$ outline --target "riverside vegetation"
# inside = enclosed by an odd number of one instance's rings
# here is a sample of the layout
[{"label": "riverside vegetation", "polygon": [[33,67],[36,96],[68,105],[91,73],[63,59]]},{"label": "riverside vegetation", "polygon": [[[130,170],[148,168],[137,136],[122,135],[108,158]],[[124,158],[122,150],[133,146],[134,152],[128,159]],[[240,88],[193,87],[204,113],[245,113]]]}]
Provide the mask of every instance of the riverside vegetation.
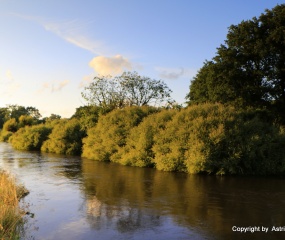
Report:
[{"label": "riverside vegetation", "polygon": [[[283,33],[285,29],[285,5],[281,4],[258,17],[230,27],[225,45],[221,45],[212,61],[207,61],[191,82],[189,94],[186,95],[187,107],[178,106],[170,97],[171,91],[163,82],[138,75],[136,72],[127,72],[115,77],[105,76],[95,77],[93,82],[83,90],[82,97],[88,102],[87,106],[79,107],[70,119],[63,119],[54,114],[42,120],[37,108],[12,105],[0,109],[1,140],[10,142],[15,149],[24,150],[37,150],[62,154],[78,155],[99,161],[114,162],[129,166],[150,167],[165,171],[178,171],[192,174],[203,173],[212,174],[285,175],[285,115],[285,37]],[[163,107],[155,107],[157,103],[169,103]]]},{"label": "riverside vegetation", "polygon": [[21,210],[19,207],[19,199],[24,196],[28,193],[26,189],[22,186],[18,186],[13,179],[5,172],[0,170],[0,239],[19,239],[19,234],[20,228],[23,222],[23,215],[25,215],[25,211]]}]

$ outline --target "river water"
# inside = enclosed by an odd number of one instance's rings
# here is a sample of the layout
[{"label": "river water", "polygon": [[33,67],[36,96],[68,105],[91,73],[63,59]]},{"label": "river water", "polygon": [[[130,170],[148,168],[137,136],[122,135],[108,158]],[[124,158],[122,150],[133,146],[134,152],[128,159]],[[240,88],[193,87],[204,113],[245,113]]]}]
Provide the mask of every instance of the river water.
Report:
[{"label": "river water", "polygon": [[[57,240],[88,239],[191,239],[285,239],[285,188],[284,179],[278,178],[195,176],[179,173],[162,172],[151,169],[128,167],[114,164],[92,161],[78,157],[70,157],[33,152],[23,152],[14,150],[8,143],[0,143],[0,168],[8,171],[30,190],[30,194],[20,203],[27,207],[29,212],[26,218],[22,239],[53,239]],[[240,233],[241,228],[247,228],[248,233]]]}]

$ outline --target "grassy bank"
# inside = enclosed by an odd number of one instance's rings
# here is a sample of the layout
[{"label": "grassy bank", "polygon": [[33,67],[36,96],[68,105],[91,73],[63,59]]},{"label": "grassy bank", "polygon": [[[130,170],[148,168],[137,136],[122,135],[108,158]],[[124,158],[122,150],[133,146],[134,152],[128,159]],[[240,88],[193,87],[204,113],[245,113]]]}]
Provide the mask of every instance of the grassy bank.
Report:
[{"label": "grassy bank", "polygon": [[19,239],[19,228],[23,222],[22,218],[25,212],[21,210],[19,206],[19,199],[24,196],[27,192],[23,186],[17,186],[14,179],[5,172],[0,170],[0,239]]}]

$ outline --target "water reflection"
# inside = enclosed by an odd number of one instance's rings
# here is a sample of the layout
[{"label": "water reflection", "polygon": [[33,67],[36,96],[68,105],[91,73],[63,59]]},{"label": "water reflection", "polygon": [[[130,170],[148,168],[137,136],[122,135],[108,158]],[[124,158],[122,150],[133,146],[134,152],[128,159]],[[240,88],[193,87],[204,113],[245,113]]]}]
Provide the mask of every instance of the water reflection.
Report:
[{"label": "water reflection", "polygon": [[[216,238],[226,239],[228,237],[232,239],[241,239],[239,234],[233,234],[232,226],[283,226],[285,222],[285,196],[284,179],[248,178],[221,177],[207,176],[192,176],[184,174],[179,174],[160,172],[149,169],[132,168],[110,164],[103,164],[95,162],[83,161],[82,170],[84,177],[84,190],[87,196],[87,202],[94,203],[94,210],[98,216],[107,218],[111,212],[112,220],[116,215],[120,231],[125,231],[130,225],[132,230],[137,226],[141,227],[144,218],[153,226],[161,224],[163,216],[170,216],[175,223],[185,227],[192,228],[203,234],[204,237],[212,235]],[[260,239],[260,234],[255,232],[249,239]],[[278,233],[276,237],[282,239],[285,233]],[[123,209],[119,209],[115,206],[128,206]]]},{"label": "water reflection", "polygon": [[[26,230],[25,240],[29,236],[39,239],[179,239],[260,239],[265,237],[263,232],[242,234],[232,231],[232,227],[264,226],[268,227],[285,225],[285,188],[283,179],[245,178],[202,176],[161,172],[150,169],[136,168],[98,162],[78,158],[47,154],[14,151],[8,144],[0,143],[0,167],[11,171],[22,181],[31,192],[27,197],[25,201],[30,204],[30,211],[35,214],[33,219],[29,219]],[[270,233],[266,234],[267,239],[284,239],[285,232]]]}]

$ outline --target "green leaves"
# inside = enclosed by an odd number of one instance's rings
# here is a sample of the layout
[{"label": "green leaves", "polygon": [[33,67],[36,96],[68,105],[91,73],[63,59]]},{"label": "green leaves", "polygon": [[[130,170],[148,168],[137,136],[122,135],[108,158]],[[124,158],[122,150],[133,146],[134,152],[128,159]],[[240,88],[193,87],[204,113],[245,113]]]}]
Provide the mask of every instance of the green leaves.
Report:
[{"label": "green leaves", "polygon": [[58,121],[53,128],[53,129],[49,137],[43,144],[40,149],[44,152],[50,152],[59,154],[74,155],[80,155],[82,151],[82,138],[86,136],[86,132],[85,131],[82,127],[78,119],[72,119],[70,120],[56,120]]},{"label": "green leaves", "polygon": [[21,127],[14,135],[9,138],[9,141],[15,149],[22,150],[40,150],[41,147],[44,141],[47,140],[48,136],[51,132],[51,128],[46,126],[42,124],[38,125]]},{"label": "green leaves", "polygon": [[261,108],[266,108],[281,118],[283,123],[285,122],[285,28],[285,4],[275,6],[272,10],[268,10],[258,18],[253,18],[252,20],[244,21],[237,25],[230,26],[225,44],[217,48],[217,54],[210,62],[206,62],[193,80],[190,87],[190,92],[186,97],[188,104],[195,103],[212,102],[216,102],[233,105],[240,108],[248,107]]}]

